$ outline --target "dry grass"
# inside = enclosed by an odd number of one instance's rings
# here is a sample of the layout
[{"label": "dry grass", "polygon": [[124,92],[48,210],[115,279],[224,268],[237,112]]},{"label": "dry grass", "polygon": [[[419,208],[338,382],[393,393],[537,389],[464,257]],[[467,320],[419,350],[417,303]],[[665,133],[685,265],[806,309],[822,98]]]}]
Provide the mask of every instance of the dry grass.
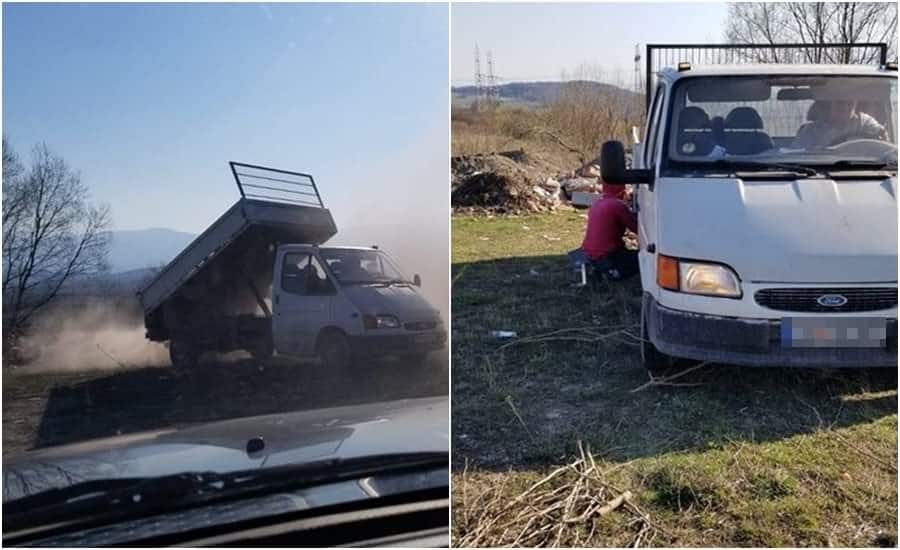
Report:
[{"label": "dry grass", "polygon": [[606,516],[615,512],[628,516],[628,522],[636,531],[634,546],[651,541],[661,530],[633,501],[633,493],[620,489],[607,479],[606,470],[615,466],[598,465],[594,456],[579,443],[579,456],[571,463],[554,470],[511,499],[503,482],[498,485],[487,485],[484,491],[473,490],[474,494],[470,495],[470,483],[464,471],[461,477],[461,510],[455,523],[463,535],[454,541],[458,546],[477,547],[485,545],[523,547],[571,545],[578,546],[593,540],[599,522]]},{"label": "dry grass", "polygon": [[577,168],[581,163],[578,155],[568,150],[539,129],[545,126],[542,109],[502,106],[494,110],[475,112],[467,108],[453,108],[452,113],[452,135],[451,152],[452,156],[490,153],[520,149],[539,154],[556,165]]},{"label": "dry grass", "polygon": [[[653,384],[640,366],[635,338],[641,295],[638,281],[592,293],[568,286],[564,252],[579,246],[585,221],[580,211],[564,210],[556,214],[497,218],[456,216],[453,220],[453,538],[456,545],[715,546],[864,546],[897,545],[897,383],[895,370],[750,369],[711,364]],[[627,491],[633,496],[614,510],[599,515],[599,507]],[[520,338],[505,342],[488,336],[489,330],[514,330]],[[561,468],[555,476],[527,494],[528,489]],[[562,517],[577,518],[588,511],[583,521],[559,523]],[[556,505],[546,517],[536,512]]]}]

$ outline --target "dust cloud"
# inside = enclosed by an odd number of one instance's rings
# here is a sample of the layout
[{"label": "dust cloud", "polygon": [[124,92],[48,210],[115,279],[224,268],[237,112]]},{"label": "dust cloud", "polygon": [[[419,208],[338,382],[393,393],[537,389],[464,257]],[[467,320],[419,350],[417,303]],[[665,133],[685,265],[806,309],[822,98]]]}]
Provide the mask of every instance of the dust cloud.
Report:
[{"label": "dust cloud", "polygon": [[28,369],[38,371],[74,371],[116,369],[163,365],[169,365],[168,350],[164,345],[146,340],[142,317],[135,304],[97,299],[75,305],[61,306],[45,311],[30,328],[21,342],[21,354]]},{"label": "dust cloud", "polygon": [[[449,272],[450,268],[449,227],[449,148],[446,125],[435,130],[392,158],[384,158],[380,164],[368,167],[364,173],[355,172],[347,177],[355,180],[352,192],[345,196],[337,196],[335,201],[328,201],[328,196],[324,197],[336,220],[339,232],[327,244],[360,246],[377,245],[397,260],[402,271],[410,277],[418,273],[422,279],[422,291],[427,300],[440,311],[446,324],[449,320]],[[334,194],[342,189],[341,182],[333,182],[325,188]]]}]

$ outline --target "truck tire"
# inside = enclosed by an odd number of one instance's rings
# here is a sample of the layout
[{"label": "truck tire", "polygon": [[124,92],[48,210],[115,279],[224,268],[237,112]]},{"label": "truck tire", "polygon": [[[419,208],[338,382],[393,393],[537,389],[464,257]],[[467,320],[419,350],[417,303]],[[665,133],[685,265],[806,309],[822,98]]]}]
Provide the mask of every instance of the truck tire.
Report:
[{"label": "truck tire", "polygon": [[335,330],[324,331],[319,337],[316,348],[316,354],[323,365],[330,369],[343,370],[350,366],[352,359],[352,355],[349,342],[346,336],[339,331]]},{"label": "truck tire", "polygon": [[649,310],[649,298],[645,295],[642,301],[641,320],[641,360],[643,365],[652,377],[657,377],[663,375],[674,366],[674,358],[659,351],[652,342],[649,337],[648,320]]},{"label": "truck tire", "polygon": [[252,349],[250,351],[252,358],[257,361],[263,362],[271,359],[274,354],[274,345],[271,339],[267,338],[260,342]]},{"label": "truck tire", "polygon": [[199,361],[200,351],[196,349],[187,341],[178,339],[172,339],[169,344],[169,353],[172,366],[178,369],[195,367]]}]

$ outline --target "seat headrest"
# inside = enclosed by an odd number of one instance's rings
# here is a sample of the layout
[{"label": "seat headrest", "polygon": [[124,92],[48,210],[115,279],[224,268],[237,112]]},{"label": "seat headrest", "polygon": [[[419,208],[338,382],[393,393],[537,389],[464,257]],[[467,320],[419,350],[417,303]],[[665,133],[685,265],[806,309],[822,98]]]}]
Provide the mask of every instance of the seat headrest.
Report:
[{"label": "seat headrest", "polygon": [[691,106],[682,109],[679,114],[679,126],[680,130],[699,129],[710,129],[710,119],[707,113],[702,108]]},{"label": "seat headrest", "polygon": [[732,129],[740,129],[759,130],[763,129],[763,122],[758,112],[753,107],[738,107],[729,112],[725,119],[724,124],[725,128]]},{"label": "seat headrest", "polygon": [[817,121],[821,120],[824,113],[828,107],[827,103],[820,100],[815,100],[809,108],[806,117],[808,121]]},{"label": "seat headrest", "polygon": [[714,135],[720,136],[724,133],[724,118],[721,116],[716,116],[711,119],[711,128]]}]

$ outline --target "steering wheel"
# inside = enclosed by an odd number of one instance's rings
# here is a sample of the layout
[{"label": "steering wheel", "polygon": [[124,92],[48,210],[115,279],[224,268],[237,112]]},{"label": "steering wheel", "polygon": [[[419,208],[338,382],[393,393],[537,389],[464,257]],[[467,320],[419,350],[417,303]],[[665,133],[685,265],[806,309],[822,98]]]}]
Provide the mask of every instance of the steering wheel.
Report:
[{"label": "steering wheel", "polygon": [[876,139],[865,138],[861,139],[853,139],[828,146],[826,150],[844,155],[853,156],[877,156],[881,159],[892,154],[896,155],[898,149],[897,145],[887,141]]}]

